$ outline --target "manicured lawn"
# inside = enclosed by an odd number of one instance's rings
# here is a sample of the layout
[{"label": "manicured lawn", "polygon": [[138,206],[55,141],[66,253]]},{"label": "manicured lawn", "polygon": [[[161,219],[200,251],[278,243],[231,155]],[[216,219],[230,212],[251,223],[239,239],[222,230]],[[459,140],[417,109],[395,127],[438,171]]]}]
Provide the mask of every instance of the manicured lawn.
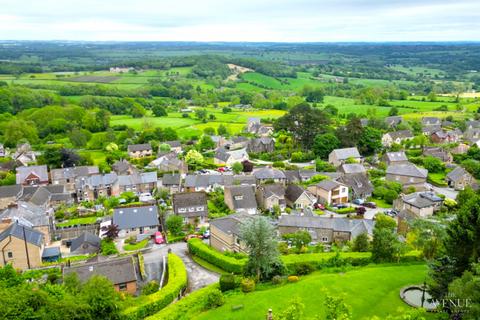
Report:
[{"label": "manicured lawn", "polygon": [[429,171],[428,176],[428,181],[437,186],[443,187],[441,186],[446,186],[447,184],[445,180],[446,176],[446,172],[434,173],[430,173]]},{"label": "manicured lawn", "polygon": [[148,244],[149,240],[150,239],[145,239],[135,244],[125,244],[123,247],[124,250],[128,251],[132,251],[139,250],[143,248]]},{"label": "manicured lawn", "polygon": [[392,205],[387,203],[385,200],[381,199],[373,198],[369,198],[368,201],[370,201],[375,202],[378,208],[392,208]]},{"label": "manicured lawn", "polygon": [[58,228],[59,227],[72,226],[76,225],[87,224],[93,224],[97,221],[98,217],[82,217],[80,218],[76,218],[72,219],[59,223],[56,224]]},{"label": "manicured lawn", "polygon": [[[308,276],[300,277],[300,282],[287,284],[278,287],[270,286],[268,290],[263,290],[245,294],[237,291],[226,295],[226,303],[221,307],[198,315],[195,319],[264,319],[268,309],[272,308],[274,313],[285,309],[292,297],[299,297],[305,306],[305,317],[312,317],[319,316],[320,320],[324,318],[324,300],[326,295],[337,296],[344,296],[346,304],[350,306],[352,311],[352,319],[361,319],[377,315],[381,320],[389,314],[401,314],[400,307],[404,310],[409,308],[399,297],[399,290],[405,285],[422,283],[427,273],[427,266],[420,264],[417,265],[390,265],[370,266],[349,271],[345,273],[328,273],[316,272]],[[242,309],[232,312],[232,306],[244,305]]]}]

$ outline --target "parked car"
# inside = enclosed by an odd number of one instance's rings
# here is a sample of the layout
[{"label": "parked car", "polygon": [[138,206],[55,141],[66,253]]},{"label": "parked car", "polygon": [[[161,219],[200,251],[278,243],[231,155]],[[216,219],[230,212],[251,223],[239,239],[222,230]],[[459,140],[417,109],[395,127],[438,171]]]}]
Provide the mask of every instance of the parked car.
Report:
[{"label": "parked car", "polygon": [[325,205],[321,203],[318,203],[318,202],[314,204],[314,209],[324,210],[325,209]]},{"label": "parked car", "polygon": [[203,237],[204,236],[195,234],[192,234],[188,235],[183,239],[187,242],[189,240],[194,238],[203,239]]},{"label": "parked car", "polygon": [[360,199],[355,199],[351,202],[357,205],[362,205],[365,201],[366,200],[362,199],[358,198]]},{"label": "parked car", "polygon": [[341,209],[348,208],[348,205],[343,203],[338,203],[340,204],[335,204],[332,206],[338,209]]},{"label": "parked car", "polygon": [[384,211],[384,215],[385,214],[391,217],[395,217],[397,216],[399,212],[397,210],[391,209],[393,210],[388,210]]},{"label": "parked car", "polygon": [[377,208],[376,204],[373,202],[366,202],[362,204],[364,207],[371,208]]},{"label": "parked car", "polygon": [[154,240],[156,244],[161,244],[165,243],[165,240],[161,232],[160,231],[156,231],[158,232],[155,232],[154,236]]},{"label": "parked car", "polygon": [[204,239],[209,239],[210,237],[210,230],[206,230],[203,234],[204,235],[202,235]]}]

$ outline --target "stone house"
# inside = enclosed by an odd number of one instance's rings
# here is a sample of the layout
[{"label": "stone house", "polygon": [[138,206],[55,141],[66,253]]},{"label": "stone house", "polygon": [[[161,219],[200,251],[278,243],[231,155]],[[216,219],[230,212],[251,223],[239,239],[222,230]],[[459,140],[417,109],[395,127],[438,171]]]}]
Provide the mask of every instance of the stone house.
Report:
[{"label": "stone house", "polygon": [[423,147],[422,152],[423,156],[431,156],[436,158],[444,162],[450,162],[453,160],[451,155],[445,150],[441,147]]},{"label": "stone house", "polygon": [[422,125],[425,126],[441,126],[441,120],[437,117],[422,117]]},{"label": "stone house", "polygon": [[257,205],[254,187],[247,185],[234,185],[225,187],[224,192],[224,201],[231,211],[232,210],[238,213],[250,214],[251,215],[257,213]]},{"label": "stone house", "polygon": [[177,154],[182,152],[182,145],[180,141],[178,140],[173,140],[175,141],[170,141],[162,142],[169,145],[171,149],[169,149],[173,152],[177,153]]},{"label": "stone house", "polygon": [[144,193],[152,193],[157,187],[157,174],[156,170],[151,172],[143,172],[139,173],[135,172],[134,174],[130,175],[122,175],[118,176],[119,192],[122,193],[127,191],[131,191],[137,194]]},{"label": "stone house", "polygon": [[386,180],[390,181],[394,181],[400,183],[405,190],[412,185],[416,190],[425,190],[425,185],[427,178],[428,172],[426,169],[420,168],[411,163],[407,163],[405,164],[394,164],[387,167],[386,174]]},{"label": "stone house", "polygon": [[17,146],[16,150],[12,157],[12,158],[18,165],[22,166],[26,166],[28,165],[36,162],[36,154],[31,148],[30,144],[29,143],[25,143]]},{"label": "stone house", "polygon": [[388,127],[395,127],[399,125],[399,124],[403,122],[403,118],[400,116],[389,116],[384,119],[385,123]]},{"label": "stone house", "polygon": [[273,211],[273,207],[278,207],[282,211],[284,211],[286,207],[285,186],[279,183],[274,184],[268,184],[262,185],[258,187],[256,193],[256,197],[259,208],[266,211]]},{"label": "stone house", "polygon": [[286,177],[284,172],[278,169],[273,168],[269,167],[266,167],[262,168],[254,169],[253,174],[253,176],[255,176],[258,185],[268,183],[280,183],[285,185],[286,181]]},{"label": "stone house", "polygon": [[223,188],[225,184],[226,176],[218,174],[192,174],[185,177],[184,187],[185,191],[192,192],[198,192],[200,191],[211,192],[218,188]]},{"label": "stone house", "polygon": [[374,188],[369,179],[366,173],[357,173],[353,174],[346,174],[339,178],[337,181],[347,186],[350,192],[348,197],[355,199],[365,199],[371,196],[373,192]]},{"label": "stone house", "polygon": [[250,215],[243,213],[245,214],[236,213],[210,221],[210,246],[221,252],[229,251],[230,252],[241,252],[246,253],[246,245],[241,241],[240,234],[240,229],[241,225],[245,220],[250,218]]},{"label": "stone house", "polygon": [[333,150],[329,155],[328,162],[336,167],[340,166],[341,164],[346,163],[347,160],[352,159],[357,162],[361,162],[362,158],[358,151],[359,150],[355,147],[351,148],[349,148],[337,149]]},{"label": "stone house", "polygon": [[6,186],[0,186],[0,210],[2,210],[6,208],[11,205],[14,205],[23,193],[23,186],[21,185],[10,185]]},{"label": "stone house", "polygon": [[24,166],[16,168],[16,184],[27,185],[45,185],[49,183],[49,179],[48,170],[46,165],[39,165],[35,166],[27,166],[29,167]]},{"label": "stone house", "polygon": [[163,155],[156,159],[151,162],[148,167],[152,168],[156,168],[159,172],[177,172],[183,174],[188,173],[188,166],[184,161],[177,158],[177,154],[172,152]]},{"label": "stone house", "polygon": [[275,141],[273,138],[267,137],[263,137],[259,138],[255,138],[250,140],[247,147],[247,152],[252,153],[270,153],[274,151],[275,149]]},{"label": "stone house", "polygon": [[120,194],[120,190],[118,182],[118,177],[116,173],[113,172],[105,174],[99,174],[93,175],[86,177],[77,177],[75,180],[75,187],[76,191],[75,195],[78,201],[90,201],[98,199],[100,197],[106,197],[117,196]]},{"label": "stone house", "polygon": [[16,269],[21,269],[21,270],[39,267],[42,265],[42,253],[44,246],[44,235],[40,232],[17,222],[3,220],[0,224],[0,248],[1,252],[0,267],[10,263]]},{"label": "stone house", "polygon": [[308,187],[307,190],[317,197],[318,201],[325,204],[330,205],[334,204],[347,203],[349,198],[349,191],[347,186],[341,183],[331,180],[323,180],[317,184]]},{"label": "stone house", "polygon": [[443,199],[437,196],[432,192],[415,192],[410,194],[405,195],[401,195],[398,199],[394,200],[393,206],[396,210],[401,211],[406,211],[410,214],[412,214],[417,217],[423,218],[431,216],[440,209],[443,203]]},{"label": "stone house", "polygon": [[137,280],[139,271],[137,270],[135,262],[132,256],[122,258],[97,262],[92,262],[84,264],[80,264],[64,267],[63,272],[64,277],[72,273],[76,273],[80,281],[83,283],[95,275],[105,276],[113,285],[116,291],[121,292],[125,292],[134,296],[137,292]]},{"label": "stone house", "polygon": [[220,148],[215,152],[214,159],[214,164],[224,166],[231,166],[235,163],[238,162],[240,163],[246,160],[249,160],[248,152],[247,152],[246,148],[233,150],[228,150],[224,148]]},{"label": "stone house", "polygon": [[50,172],[51,182],[54,185],[64,185],[67,191],[71,193],[75,193],[75,179],[80,176],[88,177],[89,175],[99,174],[99,170],[98,166],[80,166],[76,167],[72,167],[56,169],[52,169]]},{"label": "stone house", "polygon": [[459,141],[460,139],[460,134],[462,133],[459,133],[455,130],[446,131],[442,130],[434,132],[430,136],[430,138],[433,143],[441,144],[446,143],[454,143]]},{"label": "stone house", "polygon": [[448,186],[457,190],[462,190],[469,186],[476,185],[476,181],[474,177],[468,172],[463,168],[459,166],[456,167],[446,175],[446,180],[448,184]]},{"label": "stone house", "polygon": [[387,148],[390,147],[394,144],[400,144],[404,141],[410,140],[414,137],[411,131],[409,130],[402,130],[398,131],[390,132],[384,134],[382,137],[382,145]]},{"label": "stone house", "polygon": [[80,255],[93,254],[99,252],[101,247],[101,239],[96,235],[92,233],[88,232],[84,232],[76,238],[71,240],[70,253]]},{"label": "stone house", "polygon": [[173,194],[172,201],[173,213],[182,217],[183,217],[185,223],[196,224],[205,224],[208,220],[208,215],[207,194],[204,192],[186,192],[182,193],[177,193]]},{"label": "stone house", "polygon": [[121,238],[129,237],[144,234],[152,234],[158,231],[159,222],[158,217],[158,211],[157,206],[151,206],[123,207],[114,209],[112,221],[113,224],[118,226],[119,230],[120,230],[118,236]]},{"label": "stone house", "polygon": [[299,231],[308,231],[312,238],[312,242],[330,243],[351,241],[359,235],[365,233],[370,236],[373,234],[374,220],[362,219],[334,218],[315,216],[306,216],[294,215],[281,215],[278,222],[278,231],[281,236]]},{"label": "stone house", "polygon": [[138,158],[149,157],[153,155],[153,151],[152,146],[148,143],[146,144],[140,144],[128,145],[127,150],[129,157],[134,159]]},{"label": "stone house", "polygon": [[367,172],[363,164],[357,163],[353,163],[355,164],[342,164],[337,170],[345,175],[362,174],[367,174]]},{"label": "stone house", "polygon": [[386,152],[384,156],[383,155],[383,160],[387,165],[400,164],[404,164],[409,163],[409,161],[404,151],[398,151],[396,152]]},{"label": "stone house", "polygon": [[285,198],[287,205],[291,208],[296,209],[300,209],[311,208],[315,204],[317,200],[315,196],[310,192],[297,185],[293,184],[289,184],[286,189],[285,194]]},{"label": "stone house", "polygon": [[161,186],[169,191],[171,194],[176,193],[181,191],[181,187],[182,177],[180,174],[164,174],[161,180]]}]

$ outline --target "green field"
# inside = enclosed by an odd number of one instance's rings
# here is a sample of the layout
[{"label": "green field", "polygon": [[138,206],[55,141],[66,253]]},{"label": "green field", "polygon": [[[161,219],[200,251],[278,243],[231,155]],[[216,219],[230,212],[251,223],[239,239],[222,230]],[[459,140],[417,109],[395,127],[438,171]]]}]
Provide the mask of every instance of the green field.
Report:
[{"label": "green field", "polygon": [[[286,308],[292,298],[299,297],[305,306],[305,317],[312,317],[319,316],[323,320],[324,312],[323,304],[326,295],[336,296],[343,296],[347,305],[351,306],[352,314],[352,319],[363,319],[367,317],[377,316],[383,319],[389,314],[396,314],[401,313],[400,307],[404,310],[409,308],[399,297],[399,290],[403,287],[410,284],[418,284],[424,281],[427,271],[427,265],[381,265],[379,266],[370,266],[349,271],[345,273],[328,273],[316,272],[310,275],[302,277],[298,283],[292,283],[279,286],[269,286],[268,289],[256,291],[252,293],[245,294],[238,291],[227,295],[225,305],[216,309],[199,314],[193,319],[220,319],[224,320],[237,319],[264,319],[268,309],[272,308],[274,313],[279,312]],[[232,307],[242,305],[244,306],[240,310],[232,311]]]}]

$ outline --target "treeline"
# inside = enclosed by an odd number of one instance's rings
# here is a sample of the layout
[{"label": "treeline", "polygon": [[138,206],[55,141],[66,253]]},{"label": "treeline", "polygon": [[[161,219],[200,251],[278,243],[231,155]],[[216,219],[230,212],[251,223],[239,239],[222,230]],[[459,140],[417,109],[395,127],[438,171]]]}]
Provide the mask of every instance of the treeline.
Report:
[{"label": "treeline", "polygon": [[231,63],[252,69],[253,69],[257,72],[270,76],[275,77],[286,77],[295,78],[297,77],[296,70],[293,68],[277,61],[273,62],[274,61],[266,61],[254,59],[242,58],[230,58]]}]

